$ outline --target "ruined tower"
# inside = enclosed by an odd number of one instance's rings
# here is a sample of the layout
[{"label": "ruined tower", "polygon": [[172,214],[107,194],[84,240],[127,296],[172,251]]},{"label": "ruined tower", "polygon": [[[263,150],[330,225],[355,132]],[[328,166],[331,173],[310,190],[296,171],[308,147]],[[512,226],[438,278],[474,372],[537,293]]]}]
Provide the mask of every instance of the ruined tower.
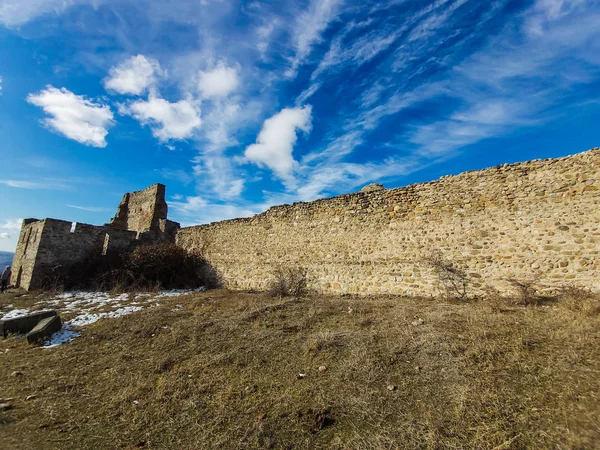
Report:
[{"label": "ruined tower", "polygon": [[155,184],[143,190],[125,194],[114,217],[109,224],[98,226],[48,218],[40,220],[36,219],[27,219],[23,221],[20,235],[12,266],[11,284],[28,290],[38,288],[44,285],[57,266],[68,266],[93,255],[102,255],[113,250],[125,249],[138,242],[148,243],[157,241],[174,242],[179,223],[167,219],[168,208],[165,199],[165,185]]}]

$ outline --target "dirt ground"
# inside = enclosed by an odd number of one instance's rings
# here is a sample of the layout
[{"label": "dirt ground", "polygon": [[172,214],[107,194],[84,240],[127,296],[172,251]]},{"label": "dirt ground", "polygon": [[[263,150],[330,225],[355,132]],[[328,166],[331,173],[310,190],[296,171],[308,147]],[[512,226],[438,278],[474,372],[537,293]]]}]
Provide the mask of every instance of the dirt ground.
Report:
[{"label": "dirt ground", "polygon": [[[600,449],[600,318],[597,297],[591,307],[563,299],[524,306],[484,302],[456,302],[387,296],[362,298],[310,296],[303,298],[280,299],[257,293],[235,293],[219,290],[165,298],[156,306],[117,318],[105,318],[83,328],[80,338],[50,349],[31,347],[20,336],[0,340],[0,397],[12,407],[0,413],[0,441],[6,449],[114,449],[118,448],[239,449],[453,449],[466,448],[489,449]],[[0,307],[29,308],[35,303],[32,298],[6,294],[0,296]]]}]

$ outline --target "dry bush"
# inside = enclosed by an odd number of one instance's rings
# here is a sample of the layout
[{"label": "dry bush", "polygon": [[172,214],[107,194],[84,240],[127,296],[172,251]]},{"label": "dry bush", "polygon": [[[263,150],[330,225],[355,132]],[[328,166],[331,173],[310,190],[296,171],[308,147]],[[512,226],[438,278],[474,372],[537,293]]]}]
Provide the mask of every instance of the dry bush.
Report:
[{"label": "dry bush", "polygon": [[301,296],[307,294],[307,285],[308,281],[307,276],[307,269],[299,266],[295,267],[285,267],[278,265],[274,269],[272,282],[270,282],[268,291],[270,295],[278,297],[295,296]]},{"label": "dry bush", "polygon": [[467,297],[469,280],[467,272],[460,268],[453,262],[445,258],[440,251],[432,251],[428,257],[424,259],[425,264],[431,267],[437,279],[439,292],[446,299],[464,300]]},{"label": "dry bush", "polygon": [[600,296],[585,288],[574,286],[565,286],[560,289],[558,297],[559,303],[568,309],[574,312],[583,314],[592,317],[600,315]]},{"label": "dry bush", "polygon": [[494,313],[498,313],[502,311],[503,307],[507,306],[507,299],[496,289],[492,287],[488,286],[485,289],[485,293],[483,301],[483,305],[487,308]]},{"label": "dry bush", "polygon": [[537,305],[541,302],[542,298],[539,294],[536,284],[537,284],[538,280],[537,278],[529,279],[519,279],[511,278],[507,280],[514,289],[516,291],[515,304],[521,306]]}]

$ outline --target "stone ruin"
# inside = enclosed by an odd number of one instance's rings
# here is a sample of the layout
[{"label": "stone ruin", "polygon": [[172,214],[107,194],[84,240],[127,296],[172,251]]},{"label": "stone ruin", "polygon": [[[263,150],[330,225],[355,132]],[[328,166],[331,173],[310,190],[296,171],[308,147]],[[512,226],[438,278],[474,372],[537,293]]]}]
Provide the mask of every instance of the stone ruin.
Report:
[{"label": "stone ruin", "polygon": [[24,220],[22,226],[12,266],[11,285],[28,290],[40,288],[49,272],[56,266],[67,265],[94,254],[103,255],[112,250],[125,249],[136,243],[167,242],[174,242],[180,224],[167,219],[168,208],[165,198],[165,185],[155,184],[143,190],[125,194],[117,210],[115,217],[107,224],[100,226],[48,218],[40,220],[31,218]]},{"label": "stone ruin", "polygon": [[223,287],[235,290],[266,290],[276,267],[302,267],[307,270],[310,290],[323,293],[367,295],[379,294],[440,295],[440,276],[429,262],[432,255],[441,255],[467,275],[471,291],[479,295],[493,289],[505,294],[513,291],[511,280],[535,281],[541,290],[550,292],[568,286],[578,286],[600,292],[600,147],[589,151],[562,158],[528,161],[443,177],[438,180],[391,189],[375,184],[364,187],[360,192],[304,203],[276,206],[258,215],[183,228],[168,220],[164,186],[159,184],[124,196],[116,215],[109,224],[100,227],[51,219],[24,221],[13,266],[12,284],[27,289],[39,287],[48,268],[58,264],[73,263],[90,252],[105,253],[110,249],[126,247],[137,241],[173,241],[185,250],[201,254],[218,274]]}]

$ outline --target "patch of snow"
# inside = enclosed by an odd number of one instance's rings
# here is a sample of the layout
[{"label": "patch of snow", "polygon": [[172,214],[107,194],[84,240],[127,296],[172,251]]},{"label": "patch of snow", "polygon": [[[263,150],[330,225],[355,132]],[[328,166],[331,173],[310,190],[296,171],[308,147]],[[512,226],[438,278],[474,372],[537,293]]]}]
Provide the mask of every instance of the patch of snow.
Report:
[{"label": "patch of snow", "polygon": [[70,324],[64,324],[63,329],[55,333],[43,344],[42,348],[51,348],[70,342],[75,338],[80,336],[81,332],[72,330]]},{"label": "patch of snow", "polygon": [[154,297],[155,299],[159,298],[170,297],[174,297],[192,293],[197,292],[202,292],[206,290],[206,287],[202,286],[198,288],[193,290],[180,289],[176,289],[165,291],[163,291]]},{"label": "patch of snow", "polygon": [[25,315],[29,313],[31,311],[28,309],[17,309],[10,311],[3,316],[1,320],[4,320],[11,319]]},{"label": "patch of snow", "polygon": [[[80,291],[64,292],[49,299],[41,299],[35,305],[57,310],[59,314],[77,314],[72,320],[65,322],[61,331],[54,333],[51,337],[42,347],[51,348],[69,342],[80,335],[81,331],[77,329],[94,323],[103,318],[117,318],[143,309],[147,307],[160,306],[159,299],[175,297],[192,293],[206,291],[205,286],[193,290],[175,289],[156,293],[152,292],[140,293],[133,295],[126,293],[113,296],[107,292],[90,292]],[[6,313],[2,319],[9,319],[30,313],[30,309],[15,309]],[[14,305],[8,305],[4,308],[9,308]],[[182,308],[182,305],[177,305],[176,308]]]},{"label": "patch of snow", "polygon": [[139,306],[129,306],[120,308],[114,311],[98,313],[88,313],[80,315],[67,323],[72,326],[79,327],[92,324],[103,318],[115,318],[130,314],[137,311],[144,309]]}]

